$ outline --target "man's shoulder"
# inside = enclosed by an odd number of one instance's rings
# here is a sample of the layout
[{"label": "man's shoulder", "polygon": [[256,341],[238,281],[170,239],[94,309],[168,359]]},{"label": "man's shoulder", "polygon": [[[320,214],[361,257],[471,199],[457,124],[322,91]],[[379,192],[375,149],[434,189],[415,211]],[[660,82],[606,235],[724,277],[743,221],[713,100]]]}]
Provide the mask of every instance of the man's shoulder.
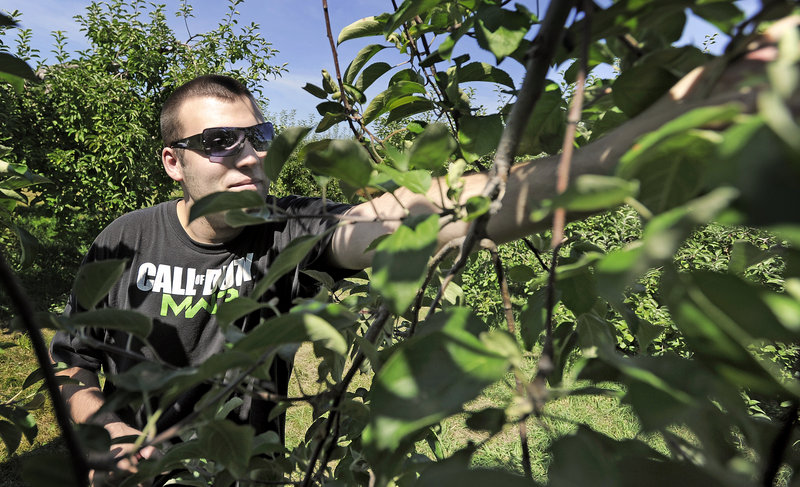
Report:
[{"label": "man's shoulder", "polygon": [[117,238],[124,234],[152,230],[153,226],[160,220],[167,218],[169,208],[175,206],[176,201],[168,201],[151,206],[126,213],[120,216],[107,225],[98,236],[98,240],[110,238]]}]

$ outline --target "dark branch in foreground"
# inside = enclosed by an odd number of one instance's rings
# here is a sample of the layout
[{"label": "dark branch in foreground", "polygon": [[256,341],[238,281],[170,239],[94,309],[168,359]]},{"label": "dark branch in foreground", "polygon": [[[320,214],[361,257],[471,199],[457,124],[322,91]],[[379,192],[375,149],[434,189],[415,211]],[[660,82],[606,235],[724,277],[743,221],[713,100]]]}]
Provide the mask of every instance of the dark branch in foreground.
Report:
[{"label": "dark branch in foreground", "polygon": [[2,255],[0,253],[0,281],[17,309],[21,320],[31,341],[39,365],[44,375],[44,380],[53,405],[55,416],[65,441],[71,460],[78,485],[84,486],[88,484],[89,469],[84,453],[72,427],[66,406],[60,393],[47,348],[39,329],[35,322],[34,313],[28,297]]}]

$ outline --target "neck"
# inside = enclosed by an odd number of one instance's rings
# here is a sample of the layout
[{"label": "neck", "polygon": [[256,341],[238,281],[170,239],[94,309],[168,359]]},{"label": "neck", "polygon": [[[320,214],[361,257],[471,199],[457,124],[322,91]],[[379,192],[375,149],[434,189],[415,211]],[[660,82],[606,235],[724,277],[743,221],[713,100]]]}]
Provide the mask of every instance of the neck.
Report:
[{"label": "neck", "polygon": [[177,212],[179,220],[183,228],[191,239],[199,243],[208,244],[214,244],[223,243],[231,240],[240,234],[242,229],[229,226],[224,221],[224,214],[220,213],[206,216],[198,218],[190,222],[189,217],[191,206],[184,198],[177,203]]}]

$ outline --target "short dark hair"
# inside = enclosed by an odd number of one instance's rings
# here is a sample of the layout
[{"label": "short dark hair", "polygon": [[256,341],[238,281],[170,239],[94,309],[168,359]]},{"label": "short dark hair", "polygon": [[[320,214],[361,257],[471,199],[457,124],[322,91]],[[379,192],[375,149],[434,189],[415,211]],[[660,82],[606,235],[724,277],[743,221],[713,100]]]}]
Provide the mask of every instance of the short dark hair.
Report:
[{"label": "short dark hair", "polygon": [[178,113],[183,103],[190,98],[197,97],[211,97],[231,101],[241,97],[248,97],[255,106],[259,106],[252,94],[244,84],[229,76],[214,74],[210,74],[197,77],[178,87],[167,99],[162,107],[160,118],[160,125],[161,135],[164,146],[168,146],[181,138],[181,122],[178,117]]}]

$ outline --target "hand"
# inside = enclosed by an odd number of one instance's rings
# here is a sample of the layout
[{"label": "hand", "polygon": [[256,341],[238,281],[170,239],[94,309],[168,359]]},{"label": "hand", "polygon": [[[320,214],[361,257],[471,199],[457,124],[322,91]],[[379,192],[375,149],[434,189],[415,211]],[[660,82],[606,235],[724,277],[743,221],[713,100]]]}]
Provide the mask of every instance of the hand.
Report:
[{"label": "hand", "polygon": [[[162,453],[153,446],[146,446],[140,449],[133,443],[114,443],[110,450],[112,457],[117,460],[113,470],[91,470],[89,476],[91,487],[109,487],[119,485],[127,476],[137,473],[137,465],[140,460],[159,457]],[[104,425],[112,439],[125,437],[140,436],[142,432],[122,422],[115,422]]]}]

